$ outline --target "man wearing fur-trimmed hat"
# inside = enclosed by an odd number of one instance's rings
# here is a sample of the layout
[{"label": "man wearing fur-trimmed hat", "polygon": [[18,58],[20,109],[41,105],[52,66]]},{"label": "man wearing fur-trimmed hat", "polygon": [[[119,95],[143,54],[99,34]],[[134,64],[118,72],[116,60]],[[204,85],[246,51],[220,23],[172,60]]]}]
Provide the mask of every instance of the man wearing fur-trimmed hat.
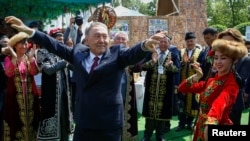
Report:
[{"label": "man wearing fur-trimmed hat", "polygon": [[[187,78],[195,73],[195,71],[191,66],[191,64],[197,62],[202,65],[204,59],[203,58],[203,52],[200,46],[197,45],[195,33],[193,32],[187,32],[185,35],[186,48],[181,49],[181,65],[182,65],[180,74],[181,76],[181,80],[183,80]],[[190,130],[193,128],[193,121],[195,116],[197,115],[199,106],[198,101],[197,95],[192,94],[188,94],[184,95],[180,93],[178,95],[178,105],[179,115],[178,113],[179,124],[176,130],[176,131],[180,131],[184,129],[187,124],[187,129]]]}]

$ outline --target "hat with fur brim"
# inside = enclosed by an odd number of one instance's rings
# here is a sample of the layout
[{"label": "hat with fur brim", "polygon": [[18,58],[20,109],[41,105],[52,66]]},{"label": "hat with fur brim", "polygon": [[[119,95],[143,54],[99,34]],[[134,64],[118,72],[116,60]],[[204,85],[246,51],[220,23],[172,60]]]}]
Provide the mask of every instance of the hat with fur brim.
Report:
[{"label": "hat with fur brim", "polygon": [[23,32],[20,32],[11,37],[9,41],[9,45],[12,47],[18,43],[20,41],[24,39],[29,37],[29,35],[28,34]]}]

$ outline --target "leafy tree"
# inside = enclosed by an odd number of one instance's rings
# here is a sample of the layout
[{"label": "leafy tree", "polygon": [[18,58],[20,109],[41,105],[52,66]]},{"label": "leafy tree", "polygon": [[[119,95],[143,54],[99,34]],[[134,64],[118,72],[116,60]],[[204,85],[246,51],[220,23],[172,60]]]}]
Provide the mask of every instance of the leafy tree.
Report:
[{"label": "leafy tree", "polygon": [[250,4],[250,0],[207,0],[207,13],[209,20],[208,24],[210,25],[221,24],[219,25],[224,25],[227,27],[233,27],[241,23],[242,23],[246,22],[250,20],[249,18],[250,14],[249,8]]},{"label": "leafy tree", "polygon": [[1,6],[0,11],[0,17],[5,17],[11,15],[17,16],[18,17],[22,19],[30,19],[43,21],[55,19],[60,15],[64,13],[69,12],[76,13],[76,11],[81,10],[83,11],[88,9],[89,5],[87,4],[78,3],[74,3],[68,4],[70,3],[65,3],[48,0],[1,0],[0,3]]},{"label": "leafy tree", "polygon": [[244,36],[246,31],[246,26],[250,26],[250,22],[244,22],[246,23],[242,23],[235,26],[234,28],[238,29]]},{"label": "leafy tree", "polygon": [[155,16],[156,14],[156,8],[157,0],[154,0],[146,4],[147,6],[147,15],[151,16]]},{"label": "leafy tree", "polygon": [[213,27],[217,29],[218,31],[219,32],[220,32],[226,29],[227,27],[223,25],[215,24],[217,25],[210,25],[210,27]]}]

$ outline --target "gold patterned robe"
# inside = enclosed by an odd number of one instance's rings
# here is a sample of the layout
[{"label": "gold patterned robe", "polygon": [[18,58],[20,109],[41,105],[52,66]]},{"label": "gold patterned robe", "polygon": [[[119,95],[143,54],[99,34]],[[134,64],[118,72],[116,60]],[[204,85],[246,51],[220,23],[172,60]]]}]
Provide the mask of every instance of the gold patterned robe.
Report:
[{"label": "gold patterned robe", "polygon": [[7,87],[7,91],[5,96],[4,107],[4,126],[3,141],[36,141],[40,112],[39,97],[37,89],[35,83],[34,79],[34,75],[38,73],[38,68],[37,70],[36,62],[28,62],[28,60],[22,61],[14,65],[11,61],[11,57],[7,56],[4,63],[6,69],[5,73],[8,77]]},{"label": "gold patterned robe", "polygon": [[[151,119],[164,120],[166,121],[172,118],[173,109],[173,105],[174,83],[174,78],[175,74],[179,71],[180,63],[180,61],[177,54],[175,53],[171,53],[172,55],[173,66],[171,67],[165,67],[164,65],[164,69],[163,74],[159,74],[158,71],[158,63],[154,64],[151,63],[152,59],[144,64],[143,65],[143,70],[147,71],[145,78],[145,91],[144,98],[142,115],[147,118]],[[165,64],[168,58],[167,56],[164,60],[163,64]]]},{"label": "gold patterned robe", "polygon": [[[198,59],[202,58],[201,55],[202,50],[198,48],[195,47],[192,52],[191,56],[188,56],[188,52],[186,48],[182,49],[181,50],[181,66],[182,64],[181,73],[181,81],[196,73],[194,69],[191,67],[191,63],[197,62],[201,64],[203,63]],[[187,115],[192,116],[196,116],[198,112],[199,99],[198,95],[199,94],[195,95],[191,93],[187,93],[184,98],[185,102],[184,102],[185,104],[183,108],[184,111]]]}]

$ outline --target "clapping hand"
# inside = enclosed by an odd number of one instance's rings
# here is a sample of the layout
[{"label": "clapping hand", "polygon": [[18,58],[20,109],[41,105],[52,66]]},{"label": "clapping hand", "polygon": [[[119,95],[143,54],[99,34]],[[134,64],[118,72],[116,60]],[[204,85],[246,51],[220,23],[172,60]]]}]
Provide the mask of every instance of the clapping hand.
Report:
[{"label": "clapping hand", "polygon": [[169,52],[167,60],[165,64],[166,67],[172,66],[173,64],[172,57],[171,56],[171,52]]},{"label": "clapping hand", "polygon": [[172,65],[173,65],[173,61],[171,60],[167,60],[165,64],[166,67],[168,67]]},{"label": "clapping hand", "polygon": [[32,49],[31,47],[29,51],[28,53],[27,51],[27,55],[30,62],[32,62],[35,55],[36,45],[33,45]]},{"label": "clapping hand", "polygon": [[158,56],[157,52],[153,52],[152,55],[152,63],[155,64],[157,63],[158,57]]}]

